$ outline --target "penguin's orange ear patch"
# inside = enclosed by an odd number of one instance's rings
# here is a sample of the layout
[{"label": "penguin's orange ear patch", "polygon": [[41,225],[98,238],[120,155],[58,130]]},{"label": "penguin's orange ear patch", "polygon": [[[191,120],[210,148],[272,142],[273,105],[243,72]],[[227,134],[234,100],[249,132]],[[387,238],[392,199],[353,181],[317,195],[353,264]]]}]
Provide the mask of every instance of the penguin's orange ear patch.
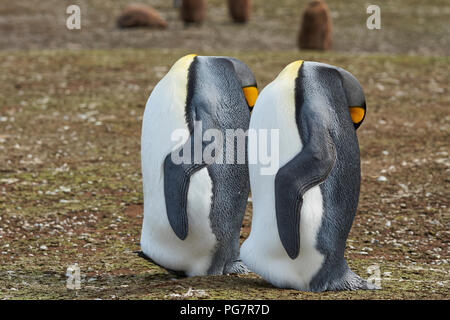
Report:
[{"label": "penguin's orange ear patch", "polygon": [[250,87],[246,87],[242,88],[243,92],[247,102],[248,106],[251,108],[255,105],[258,95],[258,91],[256,87],[254,86],[248,86]]},{"label": "penguin's orange ear patch", "polygon": [[359,106],[357,107],[349,107],[350,111],[350,116],[351,114],[352,121],[355,125],[359,125],[363,120],[365,115],[365,110],[363,107],[359,107]]}]

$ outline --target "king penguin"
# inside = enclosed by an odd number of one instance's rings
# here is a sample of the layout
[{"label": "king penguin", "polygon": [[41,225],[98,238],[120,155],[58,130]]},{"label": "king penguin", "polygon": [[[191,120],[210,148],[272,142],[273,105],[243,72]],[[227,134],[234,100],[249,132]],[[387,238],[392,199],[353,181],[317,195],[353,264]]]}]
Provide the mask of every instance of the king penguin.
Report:
[{"label": "king penguin", "polygon": [[[247,267],[277,287],[317,292],[340,290],[375,289],[373,285],[362,279],[350,270],[344,258],[347,237],[357,209],[360,187],[360,156],[356,130],[364,120],[366,110],[365,97],[361,86],[354,76],[343,69],[325,64],[300,60],[290,64],[260,93],[251,116],[250,130],[279,130],[279,144],[270,146],[272,152],[279,152],[279,167],[274,174],[262,175],[261,164],[251,164],[249,169],[253,203],[253,210],[251,232],[241,248],[241,258]],[[253,153],[258,144],[249,139],[248,153]]]},{"label": "king penguin", "polygon": [[[250,188],[247,163],[207,161],[200,156],[210,145],[205,137],[209,129],[214,129],[225,137],[227,130],[248,130],[251,108],[254,104],[258,93],[255,77],[245,63],[234,58],[188,55],[178,60],[153,90],[147,102],[143,118],[141,142],[141,155],[143,182],[144,214],[141,236],[141,256],[173,273],[183,276],[216,275],[232,273],[244,273],[248,271],[239,259],[239,247],[240,231]],[[216,148],[211,154],[215,160],[225,153],[225,145],[214,140]],[[181,142],[173,137],[178,130],[188,133]],[[173,155],[186,155],[189,161],[179,162]]]}]

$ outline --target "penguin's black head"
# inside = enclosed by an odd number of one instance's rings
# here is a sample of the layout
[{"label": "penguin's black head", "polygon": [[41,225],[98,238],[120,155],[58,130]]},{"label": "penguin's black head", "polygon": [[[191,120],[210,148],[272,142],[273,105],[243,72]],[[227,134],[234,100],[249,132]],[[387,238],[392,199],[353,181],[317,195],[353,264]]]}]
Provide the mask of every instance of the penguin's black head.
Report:
[{"label": "penguin's black head", "polygon": [[352,74],[345,70],[341,68],[337,68],[342,78],[342,82],[344,90],[349,106],[350,113],[355,129],[358,129],[364,120],[366,113],[366,105],[365,96],[362,88],[360,84],[356,78]]},{"label": "penguin's black head", "polygon": [[258,94],[257,83],[255,78],[253,74],[246,64],[239,60],[235,58],[227,57],[221,57],[231,62],[232,63],[238,78],[241,83],[241,86],[248,106],[251,111],[255,104]]}]

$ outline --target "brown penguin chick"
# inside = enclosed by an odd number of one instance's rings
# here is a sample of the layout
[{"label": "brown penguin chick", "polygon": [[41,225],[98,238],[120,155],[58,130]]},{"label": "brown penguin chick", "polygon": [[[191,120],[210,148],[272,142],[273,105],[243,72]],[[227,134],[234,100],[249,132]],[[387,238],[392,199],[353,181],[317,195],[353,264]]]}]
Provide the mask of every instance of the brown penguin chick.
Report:
[{"label": "brown penguin chick", "polygon": [[300,30],[298,40],[298,45],[300,49],[321,50],[327,50],[331,48],[332,37],[331,32],[331,20],[329,8],[323,0],[312,0],[306,7],[304,11]]},{"label": "brown penguin chick", "polygon": [[123,28],[141,27],[162,28],[167,28],[167,23],[159,14],[156,10],[151,7],[143,5],[129,5],[124,9],[119,17],[118,16],[117,23],[118,27]]},{"label": "brown penguin chick", "polygon": [[182,0],[180,11],[181,18],[186,24],[190,23],[194,23],[201,24],[205,18],[206,14],[206,0]]},{"label": "brown penguin chick", "polygon": [[234,22],[241,23],[245,23],[249,20],[251,13],[251,9],[252,5],[251,0],[228,0],[228,7],[230,15],[234,21]]}]

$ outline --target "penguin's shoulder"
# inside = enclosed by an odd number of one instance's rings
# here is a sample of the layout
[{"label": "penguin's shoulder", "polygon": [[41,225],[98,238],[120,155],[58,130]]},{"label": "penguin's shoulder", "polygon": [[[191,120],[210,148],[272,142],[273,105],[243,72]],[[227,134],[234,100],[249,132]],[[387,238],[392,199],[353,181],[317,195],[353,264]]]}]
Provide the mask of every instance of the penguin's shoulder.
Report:
[{"label": "penguin's shoulder", "polygon": [[203,85],[207,84],[211,82],[220,81],[230,81],[231,78],[235,78],[238,74],[238,70],[244,69],[241,66],[243,63],[236,59],[228,57],[222,56],[198,56],[196,59],[197,63],[197,67],[192,70],[196,78],[201,79]]},{"label": "penguin's shoulder", "polygon": [[304,63],[304,61],[303,60],[299,60],[291,63],[284,68],[277,77],[274,81],[274,82],[278,84],[287,85],[291,82],[296,80],[298,76],[299,72],[299,71],[302,67]]},{"label": "penguin's shoulder", "polygon": [[289,96],[294,93],[295,85],[295,81],[298,76],[299,71],[302,65],[303,61],[299,60],[292,63],[285,67],[275,79],[271,82],[261,91],[260,96],[258,100],[266,100],[269,98],[273,99],[278,97],[279,98],[283,97],[287,95]]},{"label": "penguin's shoulder", "polygon": [[173,65],[164,77],[160,80],[151,93],[148,103],[154,105],[158,105],[160,109],[164,106],[165,112],[170,112],[176,110],[180,110],[180,112],[184,114],[184,110],[188,93],[188,84],[190,76],[190,72],[191,66],[197,56],[194,53],[183,57],[173,64]]},{"label": "penguin's shoulder", "polygon": [[190,54],[181,58],[177,61],[175,63],[171,68],[168,73],[168,75],[176,75],[182,73],[186,73],[189,69],[194,60],[197,56],[196,54]]},{"label": "penguin's shoulder", "polygon": [[181,58],[175,62],[165,76],[161,79],[160,84],[169,89],[170,90],[174,90],[175,87],[182,88],[186,86],[190,76],[191,71],[191,67],[197,57],[197,54],[190,54]]},{"label": "penguin's shoulder", "polygon": [[296,107],[295,102],[296,80],[298,76],[300,68],[302,67],[303,62],[301,59],[286,66],[275,79],[264,88],[261,93],[255,106],[254,113],[258,114],[267,112],[274,113],[279,115],[283,114],[291,116],[296,113],[295,112]]}]

